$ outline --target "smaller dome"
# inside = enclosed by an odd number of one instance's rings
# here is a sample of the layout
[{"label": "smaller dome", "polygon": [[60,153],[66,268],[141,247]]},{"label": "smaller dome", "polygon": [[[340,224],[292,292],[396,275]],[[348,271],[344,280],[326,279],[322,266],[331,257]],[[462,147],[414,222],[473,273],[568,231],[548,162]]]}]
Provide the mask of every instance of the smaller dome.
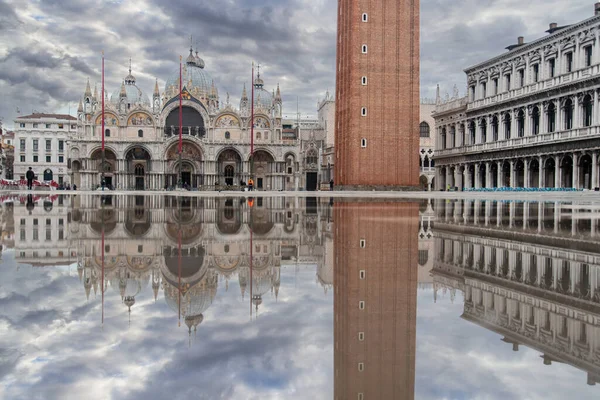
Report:
[{"label": "smaller dome", "polygon": [[203,69],[205,67],[205,63],[203,59],[199,57],[197,50],[196,53],[196,64],[199,68]]}]

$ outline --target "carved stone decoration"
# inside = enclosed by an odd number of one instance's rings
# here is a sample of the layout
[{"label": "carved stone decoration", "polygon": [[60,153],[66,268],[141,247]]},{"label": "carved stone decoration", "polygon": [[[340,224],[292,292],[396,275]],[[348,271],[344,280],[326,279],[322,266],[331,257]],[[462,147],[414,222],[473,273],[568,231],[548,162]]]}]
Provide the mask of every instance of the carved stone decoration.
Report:
[{"label": "carved stone decoration", "polygon": [[240,127],[240,121],[235,117],[231,115],[224,115],[220,117],[219,117],[217,121],[215,126],[218,128]]}]

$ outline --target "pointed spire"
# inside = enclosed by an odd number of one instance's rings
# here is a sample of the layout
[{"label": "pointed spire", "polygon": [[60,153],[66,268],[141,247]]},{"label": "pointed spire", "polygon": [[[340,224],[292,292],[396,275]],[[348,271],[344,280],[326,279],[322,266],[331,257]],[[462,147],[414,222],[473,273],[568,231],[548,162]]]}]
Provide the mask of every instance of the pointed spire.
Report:
[{"label": "pointed spire", "polygon": [[85,89],[84,97],[91,97],[92,93],[91,91],[89,78],[88,78],[86,86],[86,91]]},{"label": "pointed spire", "polygon": [[[83,112],[83,105],[81,99],[79,101],[78,110],[76,110],[80,113]],[[78,269],[80,279],[81,281],[82,275],[82,269]]]},{"label": "pointed spire", "polygon": [[281,100],[281,95],[279,83],[278,82],[275,96],[276,101],[277,100]]},{"label": "pointed spire", "polygon": [[93,95],[93,100],[96,100],[98,97],[97,84],[95,84]]},{"label": "pointed spire", "polygon": [[127,93],[126,90],[125,85],[126,84],[122,83],[120,91],[120,97],[127,97]]},{"label": "pointed spire", "polygon": [[242,95],[242,100],[247,100],[248,98],[247,90],[246,88],[246,84],[244,83]]},{"label": "pointed spire", "polygon": [[156,77],[155,84],[154,93],[154,97],[159,97],[160,95],[158,83],[158,81]]},{"label": "pointed spire", "polygon": [[436,91],[436,103],[439,104],[441,99],[440,96],[440,88],[438,83]]}]

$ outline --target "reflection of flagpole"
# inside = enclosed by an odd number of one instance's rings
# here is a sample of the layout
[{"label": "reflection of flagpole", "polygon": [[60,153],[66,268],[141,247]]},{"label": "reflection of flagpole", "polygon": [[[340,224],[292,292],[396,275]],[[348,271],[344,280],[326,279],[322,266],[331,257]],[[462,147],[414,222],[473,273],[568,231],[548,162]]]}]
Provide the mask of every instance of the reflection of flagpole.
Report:
[{"label": "reflection of flagpole", "polygon": [[104,177],[105,163],[105,103],[104,98],[105,84],[104,79],[105,81],[104,64],[104,51],[102,51],[102,70],[101,77],[102,95],[101,93],[102,100],[101,105],[102,103],[102,122],[101,126],[102,142],[101,150],[102,156],[101,179],[101,183],[102,191],[104,191],[104,187],[105,175]]},{"label": "reflection of flagpole", "polygon": [[253,263],[253,234],[251,226],[250,229],[250,264],[249,262],[250,270],[250,313],[252,319],[253,294]]},{"label": "reflection of flagpole", "polygon": [[178,148],[179,152],[179,175],[178,179],[179,187],[181,188],[183,187],[182,174],[182,57],[180,54],[180,65],[179,88],[179,144]]},{"label": "reflection of flagpole", "polygon": [[179,319],[178,326],[181,326],[181,264],[182,258],[181,254],[182,250],[181,248],[182,244],[181,231],[181,204],[182,198],[178,198],[179,215],[178,218],[178,290],[178,317]]},{"label": "reflection of flagpole", "polygon": [[101,213],[102,217],[101,234],[101,284],[102,306],[102,328],[104,323],[104,285],[105,263],[105,236],[104,213],[104,202],[101,196]]}]

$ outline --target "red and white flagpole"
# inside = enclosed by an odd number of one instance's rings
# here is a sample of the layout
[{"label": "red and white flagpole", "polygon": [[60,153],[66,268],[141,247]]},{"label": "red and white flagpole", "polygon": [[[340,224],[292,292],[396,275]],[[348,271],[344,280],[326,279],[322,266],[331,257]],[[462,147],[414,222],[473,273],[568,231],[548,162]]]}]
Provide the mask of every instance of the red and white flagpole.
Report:
[{"label": "red and white flagpole", "polygon": [[182,57],[180,54],[180,63],[179,86],[179,143],[178,147],[179,157],[179,175],[178,180],[180,188],[184,187],[183,186],[182,175]]},{"label": "red and white flagpole", "polygon": [[254,181],[253,177],[254,173],[254,158],[253,160],[254,154],[254,62],[252,62],[252,69],[251,92],[251,140],[250,163],[250,178]]},{"label": "red and white flagpole", "polygon": [[101,120],[102,118],[101,129],[102,140],[101,151],[102,155],[101,178],[101,182],[102,190],[104,190],[104,184],[105,176],[104,178],[105,150],[105,101],[104,97],[105,89],[105,73],[104,66],[105,62],[104,55],[104,51],[102,51],[102,63],[101,82],[102,90],[101,97],[102,111]]}]

